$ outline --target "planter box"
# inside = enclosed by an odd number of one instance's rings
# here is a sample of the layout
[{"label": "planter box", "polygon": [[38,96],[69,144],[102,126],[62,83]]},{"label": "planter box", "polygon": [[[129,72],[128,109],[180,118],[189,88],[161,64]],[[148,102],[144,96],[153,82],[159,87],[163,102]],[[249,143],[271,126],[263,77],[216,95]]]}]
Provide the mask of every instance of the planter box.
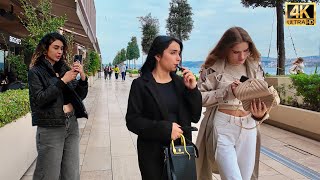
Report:
[{"label": "planter box", "polygon": [[[273,85],[275,88],[279,86],[283,86],[285,87],[285,91],[286,93],[284,97],[283,96],[283,94],[280,95],[280,92],[278,92],[281,97],[287,99],[289,96],[294,97],[296,90],[294,89],[289,89],[288,86],[293,84],[292,83],[290,77],[286,76],[273,76],[271,77],[266,77],[265,80],[269,85]],[[302,103],[303,102],[302,97],[298,96],[297,99],[298,103]]]},{"label": "planter box", "polygon": [[317,112],[288,106],[280,105],[278,106],[273,108],[270,113],[270,119],[264,122],[281,128],[309,138],[314,139],[318,141],[320,141],[320,112]]},{"label": "planter box", "polygon": [[0,129],[0,140],[1,144],[0,153],[0,180],[19,180],[24,174],[37,157],[36,144],[35,135],[36,137],[36,130],[37,128],[31,125],[31,116],[29,112],[27,115],[22,117],[11,123],[6,125]]},{"label": "planter box", "polygon": [[131,77],[136,78],[140,76],[140,74],[135,74],[129,73],[129,77]]},{"label": "planter box", "polygon": [[98,73],[97,73],[93,76],[88,76],[88,86],[91,87],[98,78]]}]

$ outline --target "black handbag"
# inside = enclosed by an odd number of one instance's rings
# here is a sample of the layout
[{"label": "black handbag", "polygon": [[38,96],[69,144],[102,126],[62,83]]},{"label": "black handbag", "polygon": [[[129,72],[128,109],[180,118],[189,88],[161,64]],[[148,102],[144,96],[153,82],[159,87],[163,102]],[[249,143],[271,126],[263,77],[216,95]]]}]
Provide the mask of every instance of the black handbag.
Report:
[{"label": "black handbag", "polygon": [[[165,155],[165,162],[164,160],[166,170],[167,172],[167,179],[170,180],[196,180],[197,178],[195,160],[196,157],[198,157],[198,150],[196,146],[191,141],[187,139],[186,139],[182,134],[180,138],[181,140],[181,145],[174,145],[174,141],[172,139],[171,144],[169,147],[165,147],[164,151]],[[187,140],[188,144],[185,144]]]}]

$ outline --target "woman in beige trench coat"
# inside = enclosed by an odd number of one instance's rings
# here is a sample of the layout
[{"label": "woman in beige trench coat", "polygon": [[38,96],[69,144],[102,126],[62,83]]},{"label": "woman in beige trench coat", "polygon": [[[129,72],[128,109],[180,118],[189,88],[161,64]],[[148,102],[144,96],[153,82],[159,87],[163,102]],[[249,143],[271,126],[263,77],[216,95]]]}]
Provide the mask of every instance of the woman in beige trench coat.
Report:
[{"label": "woman in beige trench coat", "polygon": [[[198,87],[202,95],[202,105],[206,108],[205,115],[201,123],[196,143],[199,150],[199,157],[196,162],[197,166],[198,180],[212,180],[212,173],[220,173],[222,179],[258,179],[259,160],[260,150],[260,139],[259,126],[251,130],[241,128],[243,122],[252,122],[251,127],[254,127],[256,120],[263,120],[268,118],[267,109],[263,102],[256,103],[252,103],[250,112],[243,110],[241,102],[235,98],[233,92],[239,83],[241,75],[251,78],[264,79],[264,74],[260,64],[260,55],[249,35],[245,30],[239,27],[232,27],[226,31],[214,49],[210,53],[202,66],[198,83]],[[225,153],[223,154],[217,152],[217,145],[225,143],[230,138],[220,139],[224,135],[229,133],[234,130],[232,128],[238,129],[240,133],[245,132],[252,132],[253,138],[251,145],[246,142],[241,146],[247,146],[245,151],[237,149],[238,143],[237,139],[228,151],[220,151]],[[217,114],[231,118],[227,120],[219,118]],[[219,133],[230,126],[234,126],[227,132]],[[221,127],[217,127],[217,120],[225,124]],[[241,126],[237,125],[236,119],[240,119]],[[251,169],[248,167],[240,167],[244,164],[252,164],[244,166],[252,166]],[[235,159],[229,159],[233,152]],[[216,159],[216,158],[220,158],[220,166]],[[238,151],[242,151],[239,158]],[[250,162],[245,162],[241,164],[241,161],[252,161]],[[240,135],[236,138],[240,139]],[[235,105],[235,102],[240,103]],[[247,152],[253,152],[252,154]]]}]

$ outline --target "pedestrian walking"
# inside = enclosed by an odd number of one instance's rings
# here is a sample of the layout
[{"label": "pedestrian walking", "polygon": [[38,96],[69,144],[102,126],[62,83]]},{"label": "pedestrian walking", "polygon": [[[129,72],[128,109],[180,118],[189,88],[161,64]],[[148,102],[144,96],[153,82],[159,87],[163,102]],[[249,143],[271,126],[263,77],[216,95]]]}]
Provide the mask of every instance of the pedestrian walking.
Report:
[{"label": "pedestrian walking", "polygon": [[198,87],[202,95],[202,106],[206,108],[205,115],[201,124],[197,139],[197,146],[199,149],[199,157],[196,161],[197,165],[198,180],[212,180],[212,172],[220,173],[221,179],[226,180],[236,179],[241,180],[258,179],[258,169],[260,149],[260,135],[258,127],[256,127],[256,120],[263,120],[268,118],[267,109],[265,103],[258,100],[251,101],[251,111],[244,110],[241,102],[234,96],[234,91],[241,82],[239,81],[242,75],[251,78],[264,79],[260,61],[260,54],[248,33],[242,27],[232,27],[225,32],[217,44],[209,54],[202,66],[198,83]]},{"label": "pedestrian walking", "polygon": [[116,64],[114,68],[115,76],[116,81],[117,80],[120,72],[120,69],[119,68]]},{"label": "pedestrian walking", "polygon": [[180,40],[167,36],[157,36],[154,40],[148,53],[147,58],[141,69],[141,76],[132,82],[127,108],[126,121],[127,128],[132,132],[138,135],[137,143],[139,167],[141,174],[143,180],[161,180],[166,179],[166,169],[164,169],[164,146],[169,146],[171,140],[175,140],[183,134],[187,138],[191,140],[192,137],[191,132],[183,132],[181,127],[191,126],[191,122],[197,123],[201,115],[201,95],[196,85],[196,78],[190,70],[186,69],[183,70],[183,78],[175,74],[177,67],[181,61],[182,43]]},{"label": "pedestrian walking", "polygon": [[[65,60],[67,45],[65,38],[58,33],[49,33],[42,38],[37,46],[32,58],[28,75],[29,90],[29,94],[32,117],[32,125],[37,126],[36,141],[38,156],[33,177],[34,180],[80,180],[79,163],[79,131],[77,118],[88,117],[87,113],[82,101],[86,97],[88,90],[88,85],[87,78],[83,70],[83,66],[77,61],[73,63],[71,68],[66,64]],[[76,80],[76,77],[79,72],[81,79]]]},{"label": "pedestrian walking", "polygon": [[105,66],[104,71],[104,79],[106,80],[108,76],[108,66]]},{"label": "pedestrian walking", "polygon": [[109,64],[108,68],[107,66],[108,79],[111,80],[111,75],[113,70],[112,69],[111,65]]},{"label": "pedestrian walking", "polygon": [[121,71],[120,69],[121,73],[122,81],[125,81],[126,71],[126,66],[124,63],[121,67]]}]

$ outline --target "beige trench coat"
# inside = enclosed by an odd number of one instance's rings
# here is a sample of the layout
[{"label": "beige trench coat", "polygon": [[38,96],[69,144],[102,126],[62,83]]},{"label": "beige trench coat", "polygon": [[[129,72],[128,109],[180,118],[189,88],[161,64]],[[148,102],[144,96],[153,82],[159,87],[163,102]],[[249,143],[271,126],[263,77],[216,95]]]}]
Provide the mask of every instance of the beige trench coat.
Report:
[{"label": "beige trench coat", "polygon": [[[197,138],[196,144],[199,150],[199,157],[196,161],[197,175],[197,180],[212,180],[212,173],[219,173],[217,165],[215,161],[215,153],[217,140],[214,134],[213,120],[217,109],[217,105],[225,100],[226,94],[232,89],[216,89],[218,83],[216,79],[216,76],[224,71],[225,64],[224,60],[217,61],[213,66],[206,69],[202,69],[201,75],[198,81],[198,87],[202,95],[202,106],[207,108],[203,115],[205,115],[201,123],[199,131]],[[250,78],[264,79],[264,74],[259,61],[247,60],[245,64],[247,68],[247,76]],[[260,152],[260,136],[259,125],[257,128],[257,136],[256,157],[255,166],[253,174],[251,179],[258,179],[259,162]]]}]

